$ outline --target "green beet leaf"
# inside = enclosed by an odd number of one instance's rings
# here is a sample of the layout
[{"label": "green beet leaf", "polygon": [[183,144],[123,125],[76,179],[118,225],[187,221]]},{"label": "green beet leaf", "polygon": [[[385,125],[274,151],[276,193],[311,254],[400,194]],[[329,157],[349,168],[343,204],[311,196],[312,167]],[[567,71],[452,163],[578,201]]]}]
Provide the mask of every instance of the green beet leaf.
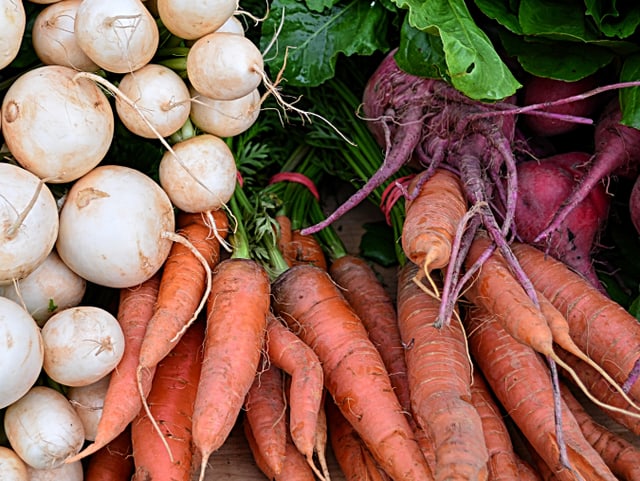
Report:
[{"label": "green beet leaf", "polygon": [[[333,77],[335,73],[335,65],[339,54],[350,55],[372,55],[376,50],[385,51],[389,49],[387,37],[390,12],[378,2],[372,2],[357,0],[342,2],[320,12],[310,10],[305,3],[293,0],[276,0],[271,3],[270,15],[263,25],[260,44],[263,51],[277,34],[276,45],[264,58],[273,78],[281,70],[286,58],[286,67],[283,75],[288,85],[314,87]],[[318,2],[314,2],[314,7],[318,7]]]}]

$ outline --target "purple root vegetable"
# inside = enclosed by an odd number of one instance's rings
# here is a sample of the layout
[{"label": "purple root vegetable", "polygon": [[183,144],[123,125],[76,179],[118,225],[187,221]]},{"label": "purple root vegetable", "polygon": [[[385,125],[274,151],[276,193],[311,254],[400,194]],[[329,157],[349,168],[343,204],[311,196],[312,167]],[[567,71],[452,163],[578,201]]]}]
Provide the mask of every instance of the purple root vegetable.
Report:
[{"label": "purple root vegetable", "polygon": [[[559,118],[553,118],[546,116],[538,115],[542,112],[552,112],[558,114],[570,116],[588,117],[592,115],[600,105],[600,98],[596,96],[589,96],[578,101],[559,105],[534,112],[522,117],[522,122],[533,135],[546,137],[555,136],[567,133],[576,128],[579,124]],[[574,82],[570,82],[533,76],[525,80],[523,88],[523,105],[540,104],[570,97],[592,90],[598,86],[598,79],[595,74]]]},{"label": "purple root vegetable", "polygon": [[566,199],[547,226],[535,237],[534,242],[548,241],[551,235],[560,228],[565,219],[589,194],[597,185],[612,174],[629,176],[635,171],[640,163],[640,130],[622,125],[620,106],[617,97],[607,104],[596,126],[594,135],[595,141],[595,153],[590,160],[587,170],[580,182]]},{"label": "purple root vegetable", "polygon": [[[475,230],[483,226],[513,269],[514,273],[532,299],[537,303],[535,291],[522,271],[506,240],[512,229],[517,197],[517,170],[512,150],[515,128],[515,116],[504,112],[515,107],[506,103],[488,104],[471,100],[444,82],[410,75],[398,67],[391,52],[382,62],[370,78],[363,95],[363,112],[374,138],[387,150],[383,164],[364,186],[322,222],[303,230],[303,234],[312,234],[327,226],[360,202],[412,158],[419,159],[427,171],[423,178],[424,183],[440,164],[459,174],[475,218],[469,219],[466,228],[460,230],[456,253],[447,269],[445,286],[438,325],[446,324],[450,321],[456,299],[469,272],[462,274],[461,268]],[[494,215],[496,202],[504,206],[501,224]],[[496,190],[500,178],[506,178],[506,185]],[[410,199],[420,188],[420,184],[407,194]]]},{"label": "purple root vegetable", "polygon": [[[538,233],[545,227],[584,174],[582,167],[588,163],[591,154],[583,152],[570,152],[549,157],[540,161],[531,160],[518,164],[518,195],[515,218],[516,232],[521,241],[536,245],[534,240]],[[590,192],[565,219],[558,230],[554,231],[546,243],[538,244],[537,247],[548,246],[549,254],[557,259],[562,261],[584,277],[598,289],[605,293],[593,267],[591,255],[595,241],[606,220],[610,202],[610,197],[606,192],[602,184],[598,184]]]}]

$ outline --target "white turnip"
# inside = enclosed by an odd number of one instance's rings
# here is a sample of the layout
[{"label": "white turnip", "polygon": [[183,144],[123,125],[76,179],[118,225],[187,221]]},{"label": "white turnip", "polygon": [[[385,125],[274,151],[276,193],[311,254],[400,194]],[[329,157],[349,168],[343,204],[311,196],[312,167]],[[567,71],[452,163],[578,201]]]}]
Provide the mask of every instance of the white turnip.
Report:
[{"label": "white turnip", "polygon": [[234,15],[226,20],[215,32],[223,32],[232,33],[240,35],[245,35],[244,27],[241,21]]},{"label": "white turnip", "polygon": [[35,322],[23,308],[13,301],[0,296],[0,380],[0,409],[10,405],[21,397],[33,386],[41,371],[43,364],[43,345],[40,330]]},{"label": "white turnip", "polygon": [[44,326],[41,332],[44,350],[44,370],[51,379],[66,386],[84,386],[94,383],[110,373],[121,360],[124,350],[124,336],[117,319],[106,310],[93,306],[76,306],[62,311],[51,317]]},{"label": "white turnip", "polygon": [[224,138],[236,136],[245,131],[255,123],[260,113],[261,97],[257,88],[243,97],[232,100],[218,100],[212,99],[198,93],[192,89],[193,97],[190,116],[193,123],[204,132]]},{"label": "white turnip", "polygon": [[0,474],[1,472],[3,481],[31,481],[27,466],[12,449],[4,446],[0,446]]},{"label": "white turnip", "polygon": [[71,387],[67,392],[67,397],[82,420],[86,440],[94,442],[99,421],[102,415],[104,400],[109,384],[111,376],[107,375],[96,381],[88,385]]},{"label": "white turnip", "polygon": [[114,114],[106,96],[96,84],[86,79],[75,78],[76,71],[69,67],[54,65],[47,65],[29,71],[18,78],[8,90],[2,104],[2,127],[5,141],[11,153],[23,167],[50,183],[64,183],[73,181],[91,170],[104,158],[112,141],[114,129]]},{"label": "white turnip", "polygon": [[[191,105],[189,89],[180,76],[169,68],[158,64],[148,64],[134,72],[125,75],[121,80],[118,87],[121,95],[116,96],[116,111],[125,126],[134,134],[147,138],[167,137],[180,129],[189,118]],[[123,95],[135,104],[135,108],[121,99]]]},{"label": "white turnip", "polygon": [[184,211],[193,213],[217,210],[224,206],[230,199],[235,189],[237,172],[235,161],[232,151],[222,139],[209,134],[201,134],[173,145],[174,152],[166,152],[162,157],[159,168],[159,178],[162,186],[175,206]]},{"label": "white turnip", "polygon": [[55,199],[46,184],[42,183],[35,175],[16,165],[0,162],[0,286],[25,277],[40,265],[52,251],[58,232],[58,210]]},{"label": "white turnip", "polygon": [[175,231],[175,219],[172,204],[164,190],[150,178],[139,171],[123,166],[106,165],[98,167],[74,183],[69,192],[60,212],[60,229],[56,245],[58,253],[67,266],[83,278],[98,285],[117,288],[136,286],[145,281],[158,271],[166,259],[172,244],[167,235]]},{"label": "white turnip", "polygon": [[66,266],[54,249],[40,265],[28,275],[14,283],[4,286],[0,286],[0,294],[24,306],[40,327],[54,314],[64,309],[78,305],[83,298],[86,288],[86,281]]},{"label": "white turnip", "polygon": [[48,469],[35,469],[31,467],[28,467],[29,481],[84,481],[84,474],[82,464],[80,461],[71,463],[66,463],[56,468]]},{"label": "white turnip", "polygon": [[26,22],[26,14],[22,0],[0,0],[0,69],[4,68],[12,62],[18,54],[25,30]]},{"label": "white turnip", "polygon": [[74,31],[74,23],[77,10],[82,0],[61,0],[46,7],[36,17],[32,31],[32,43],[36,54],[43,63],[49,65],[60,65],[69,67],[77,70],[94,71],[99,68],[85,53],[78,45]]},{"label": "white turnip", "polygon": [[178,37],[189,40],[194,40],[215,31],[224,24],[227,19],[231,17],[238,7],[238,0],[202,0],[197,2],[181,0],[157,0],[157,7],[160,18],[168,30]]},{"label": "white turnip", "polygon": [[158,48],[159,40],[159,32],[155,20],[142,2],[138,0],[111,0],[107,2],[102,0],[83,0],[77,11],[75,21],[75,30],[78,43],[84,52],[98,65],[109,72],[120,73],[127,73],[135,71],[150,62]]},{"label": "white turnip", "polygon": [[187,75],[193,87],[200,93],[212,99],[225,100],[232,100],[247,95],[261,84],[264,74],[264,63],[261,53],[253,42],[244,36],[226,32],[213,32],[198,39],[191,47],[187,56]]},{"label": "white turnip", "polygon": [[24,462],[35,469],[50,469],[62,466],[66,458],[79,452],[84,442],[84,435],[82,423],[78,415],[64,395],[54,389],[43,386],[36,386],[17,401],[7,408],[4,419],[4,426],[7,437],[12,447]]}]

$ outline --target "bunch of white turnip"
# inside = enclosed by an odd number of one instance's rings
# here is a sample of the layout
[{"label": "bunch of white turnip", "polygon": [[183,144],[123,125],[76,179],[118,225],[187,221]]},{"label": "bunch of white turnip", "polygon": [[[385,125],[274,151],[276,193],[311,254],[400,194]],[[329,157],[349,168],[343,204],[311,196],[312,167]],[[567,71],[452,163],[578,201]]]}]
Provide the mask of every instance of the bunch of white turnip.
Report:
[{"label": "bunch of white turnip", "polygon": [[[54,479],[83,479],[80,464],[64,465],[64,460],[78,452],[93,434],[110,374],[122,356],[125,338],[115,317],[102,308],[82,304],[88,282],[114,289],[135,286],[150,278],[163,266],[175,237],[175,210],[207,213],[224,207],[235,189],[237,172],[233,154],[223,139],[243,132],[257,120],[262,99],[259,88],[266,83],[261,52],[244,34],[237,0],[184,1],[96,0],[32,0],[44,6],[33,23],[32,38],[34,51],[43,64],[22,74],[9,87],[2,102],[0,122],[5,157],[0,161],[0,400],[6,434],[12,449],[0,448],[0,470],[3,480]],[[140,171],[121,165],[103,163],[112,143],[117,119],[136,136],[160,140],[166,150],[159,167],[159,184]],[[27,21],[22,0],[0,0],[0,72],[17,57]],[[166,66],[152,63],[159,45],[159,23],[190,46],[185,79]],[[169,138],[189,122],[196,126],[198,134],[171,145]],[[44,375],[65,388],[66,395],[38,381]],[[53,191],[67,191],[56,199]],[[59,183],[64,189],[50,188]]]}]

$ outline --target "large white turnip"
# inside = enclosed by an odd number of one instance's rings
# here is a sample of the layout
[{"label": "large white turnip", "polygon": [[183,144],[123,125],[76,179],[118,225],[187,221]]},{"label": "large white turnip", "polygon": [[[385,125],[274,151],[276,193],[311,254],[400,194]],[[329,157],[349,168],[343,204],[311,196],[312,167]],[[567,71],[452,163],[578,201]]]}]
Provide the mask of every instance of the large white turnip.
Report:
[{"label": "large white turnip", "polygon": [[53,248],[58,232],[58,210],[55,199],[46,184],[42,183],[35,175],[16,165],[0,162],[0,286],[26,277],[44,261]]},{"label": "large white turnip", "polygon": [[18,78],[7,91],[2,104],[2,126],[5,142],[18,163],[31,172],[51,183],[64,183],[73,181],[91,170],[104,158],[112,141],[114,129],[114,114],[107,98],[98,86],[89,80],[75,77],[76,71],[68,66],[46,65],[29,71]]},{"label": "large white turnip", "polygon": [[171,201],[161,187],[149,177],[139,171],[123,166],[105,165],[96,168],[75,182],[68,194],[60,212],[60,229],[56,245],[58,254],[67,265],[80,276],[98,285],[117,288],[135,286],[145,281],[158,271],[168,255],[172,242],[169,238],[175,229],[175,218]]},{"label": "large white turnip", "polygon": [[26,14],[22,0],[0,0],[0,69],[4,68],[12,62],[18,54],[25,30],[26,22]]}]

